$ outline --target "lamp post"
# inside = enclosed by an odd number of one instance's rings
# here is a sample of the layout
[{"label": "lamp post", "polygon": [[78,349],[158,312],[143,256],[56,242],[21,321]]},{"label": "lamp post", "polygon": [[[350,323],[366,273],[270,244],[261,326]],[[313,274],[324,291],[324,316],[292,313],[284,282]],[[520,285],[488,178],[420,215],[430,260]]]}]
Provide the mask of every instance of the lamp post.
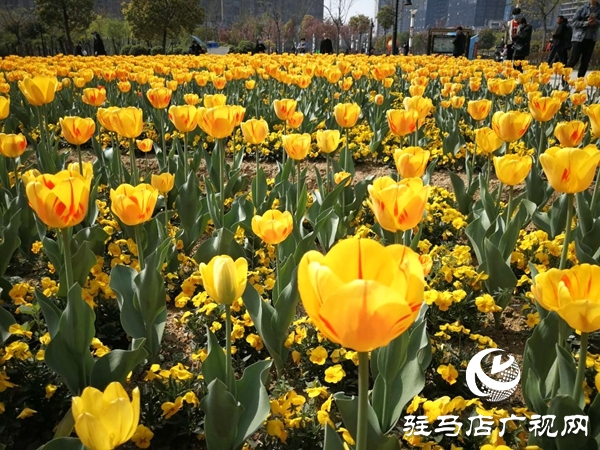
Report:
[{"label": "lamp post", "polygon": [[372,43],[373,35],[374,23],[372,19],[370,22],[370,30],[368,44],[367,54],[371,54],[370,53],[372,47]]},{"label": "lamp post", "polygon": [[[399,0],[396,0],[395,9],[395,14],[393,31],[392,40],[392,54],[394,55],[398,54],[397,35],[398,29],[399,7]],[[406,0],[403,4],[403,6],[412,6],[412,0]]]},{"label": "lamp post", "polygon": [[411,10],[410,11],[410,17],[409,38],[409,53],[413,53],[412,52],[413,37],[414,33],[415,17],[418,10],[417,9],[413,9]]}]

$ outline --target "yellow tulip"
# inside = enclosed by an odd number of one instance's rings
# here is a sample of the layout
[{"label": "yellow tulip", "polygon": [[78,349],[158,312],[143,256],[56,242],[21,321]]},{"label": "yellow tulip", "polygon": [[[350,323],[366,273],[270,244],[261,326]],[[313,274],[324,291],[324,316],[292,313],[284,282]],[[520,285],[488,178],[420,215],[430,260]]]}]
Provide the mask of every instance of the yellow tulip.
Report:
[{"label": "yellow tulip", "polygon": [[95,131],[95,122],[92,118],[70,117],[64,117],[59,120],[63,136],[67,142],[73,145],[82,145],[91,139]]},{"label": "yellow tulip", "polygon": [[0,154],[8,158],[16,158],[22,155],[27,147],[27,140],[23,134],[8,134],[0,133]]},{"label": "yellow tulip", "polygon": [[172,93],[171,89],[165,88],[153,88],[146,91],[146,96],[152,106],[157,109],[165,109],[169,104],[171,99]]},{"label": "yellow tulip", "polygon": [[103,392],[91,387],[86,387],[80,397],[72,397],[72,411],[75,424],[75,430],[82,444],[91,450],[112,450],[129,440],[134,434],[139,422],[140,408],[140,392],[138,387],[133,388],[131,402],[126,391],[119,382],[111,382]]},{"label": "yellow tulip", "polygon": [[552,119],[561,106],[561,101],[559,98],[551,97],[534,97],[529,102],[529,107],[531,114],[536,121],[542,122],[546,122]]},{"label": "yellow tulip", "polygon": [[118,108],[110,115],[110,124],[114,127],[114,131],[122,137],[132,139],[137,137],[143,132],[143,114],[141,108],[131,107],[127,107],[125,108]]},{"label": "yellow tulip", "polygon": [[403,104],[406,110],[414,110],[418,112],[419,116],[419,120],[418,127],[420,128],[426,118],[430,112],[433,108],[433,104],[431,99],[419,96],[414,96],[412,97],[406,97],[403,102]]},{"label": "yellow tulip", "polygon": [[247,284],[248,265],[245,258],[238,258],[235,262],[229,255],[223,255],[212,258],[208,265],[204,263],[199,264],[199,270],[201,274],[204,287],[209,297],[219,304],[230,305],[242,296]]},{"label": "yellow tulip", "polygon": [[244,138],[248,143],[253,145],[262,144],[266,138],[269,132],[268,123],[263,119],[251,119],[241,123],[241,128]]},{"label": "yellow tulip", "polygon": [[256,85],[256,81],[254,80],[246,80],[245,82],[245,86],[247,90],[251,90],[254,89],[255,85]]},{"label": "yellow tulip", "polygon": [[465,97],[463,96],[457,97],[459,96],[453,96],[455,97],[451,97],[450,101],[451,105],[454,109],[459,109],[463,107],[465,101]]},{"label": "yellow tulip", "polygon": [[495,131],[488,127],[486,127],[475,130],[476,142],[478,148],[485,154],[490,154],[497,150],[502,146],[503,142],[498,136]]},{"label": "yellow tulip", "polygon": [[567,91],[556,90],[552,92],[551,97],[557,99],[562,103],[564,103],[569,97],[569,92]]},{"label": "yellow tulip", "polygon": [[566,270],[560,270],[553,268],[536,276],[535,283],[532,287],[532,292],[537,302],[547,310],[554,311],[573,328],[582,332],[594,332],[600,329],[600,266],[585,264],[581,264]]},{"label": "yellow tulip", "polygon": [[347,172],[343,171],[334,174],[334,181],[336,185],[341,183],[344,182],[345,186],[349,186],[351,182],[351,174]]},{"label": "yellow tulip", "polygon": [[103,127],[108,131],[115,132],[116,130],[112,122],[113,115],[116,110],[120,109],[117,107],[111,107],[107,108],[99,108],[97,112],[97,117],[100,124]]},{"label": "yellow tulip", "polygon": [[391,232],[404,231],[414,228],[422,221],[431,187],[424,186],[421,178],[406,178],[396,183],[391,177],[385,176],[375,180],[373,184],[368,186],[370,198],[367,202],[381,227]]},{"label": "yellow tulip", "polygon": [[278,210],[268,210],[262,216],[258,215],[255,215],[252,220],[252,230],[261,240],[268,244],[275,245],[284,241],[293,230],[293,217],[289,211],[282,212]]},{"label": "yellow tulip", "polygon": [[65,228],[77,225],[85,218],[88,208],[90,188],[90,179],[86,179],[77,172],[63,170],[54,175],[48,174],[41,175],[26,183],[26,193],[30,206],[42,221],[50,228]]},{"label": "yellow tulip", "polygon": [[146,153],[150,152],[153,148],[153,143],[154,143],[152,139],[146,138],[147,139],[140,140],[136,140],[136,145],[139,150],[145,153]]},{"label": "yellow tulip", "polygon": [[284,99],[280,100],[276,100],[272,103],[276,114],[279,120],[286,121],[293,115],[296,110],[297,106],[297,101],[290,99]]},{"label": "yellow tulip", "polygon": [[368,352],[384,346],[407,330],[416,318],[422,305],[425,282],[423,268],[416,253],[409,248],[401,245],[384,246],[370,239],[346,239],[336,244],[325,256],[316,251],[309,251],[302,258],[298,268],[298,287],[304,309],[317,328],[327,339],[344,347],[360,352]]},{"label": "yellow tulip", "polygon": [[179,132],[186,133],[193,131],[198,126],[198,118],[197,114],[198,110],[195,106],[189,105],[176,106],[172,105],[168,111],[169,118]]},{"label": "yellow tulip", "polygon": [[532,120],[532,116],[530,114],[516,111],[505,112],[499,111],[492,116],[492,128],[500,139],[505,142],[513,142],[522,138],[528,129]]},{"label": "yellow tulip", "polygon": [[574,106],[578,106],[582,105],[586,102],[587,98],[587,94],[586,92],[582,92],[580,93],[575,93],[571,94],[571,100]]},{"label": "yellow tulip", "polygon": [[304,114],[300,111],[296,111],[286,122],[288,127],[294,129],[296,129],[300,127],[302,123],[304,118]]},{"label": "yellow tulip", "polygon": [[562,146],[569,147],[576,147],[580,145],[585,135],[587,124],[581,121],[575,120],[573,121],[565,122],[561,122],[557,124],[554,130],[554,135],[559,141]]},{"label": "yellow tulip", "polygon": [[235,127],[235,121],[234,112],[231,106],[225,105],[209,108],[197,108],[198,124],[204,132],[216,139],[226,138],[232,134]]},{"label": "yellow tulip", "polygon": [[403,110],[395,109],[386,111],[386,116],[390,130],[395,136],[405,136],[416,131],[419,119],[419,113],[415,110]]},{"label": "yellow tulip", "polygon": [[230,107],[234,125],[234,127],[240,126],[242,121],[244,120],[244,118],[246,110],[243,106],[239,105],[231,105]]},{"label": "yellow tulip", "polygon": [[600,88],[600,71],[591,71],[591,72],[587,74],[585,80],[588,86],[598,88]]},{"label": "yellow tulip", "polygon": [[384,100],[384,96],[381,94],[376,94],[374,98],[374,102],[377,106],[381,106],[383,104]]},{"label": "yellow tulip", "polygon": [[54,100],[56,91],[58,90],[59,83],[56,77],[37,76],[33,78],[27,77],[18,82],[18,87],[30,104],[34,106],[41,106],[50,103]]},{"label": "yellow tulip", "polygon": [[411,96],[422,96],[424,93],[426,86],[416,85],[411,85],[409,88],[409,92]]},{"label": "yellow tulip", "polygon": [[405,148],[395,150],[394,155],[395,164],[398,172],[402,178],[410,178],[421,177],[425,172],[430,156],[430,152],[425,150],[420,147],[407,147]]},{"label": "yellow tulip", "polygon": [[594,104],[583,108],[584,112],[588,117],[590,121],[591,130],[591,134],[596,138],[600,138],[600,104]]},{"label": "yellow tulip", "polygon": [[336,121],[340,127],[347,128],[351,128],[356,124],[361,113],[361,110],[359,105],[355,103],[339,103],[334,108],[334,114]]},{"label": "yellow tulip", "polygon": [[119,82],[118,81],[117,86],[120,92],[126,93],[130,91],[131,89],[131,85],[128,81],[122,81],[124,82]]},{"label": "yellow tulip", "polygon": [[92,179],[94,175],[94,171],[92,162],[83,162],[83,169],[81,172],[80,170],[78,161],[74,163],[70,163],[67,167],[67,170],[78,173],[78,174],[83,173],[83,177],[87,180]]},{"label": "yellow tulip", "polygon": [[474,120],[479,121],[485,119],[489,114],[491,110],[492,102],[486,98],[481,100],[473,101],[469,101],[467,105],[467,111]]},{"label": "yellow tulip", "polygon": [[142,183],[134,187],[128,184],[119,185],[116,190],[111,189],[110,194],[111,206],[111,210],[125,225],[134,226],[148,221],[152,218],[158,195],[158,191],[150,185]]},{"label": "yellow tulip", "polygon": [[498,178],[503,184],[510,186],[514,186],[523,182],[531,170],[532,162],[532,158],[529,156],[521,156],[514,154],[509,154],[501,157],[495,156],[493,158],[494,167]]},{"label": "yellow tulip", "polygon": [[205,94],[203,98],[203,103],[205,108],[212,108],[218,106],[222,106],[226,104],[227,97],[223,94],[216,94],[212,95],[208,94]]},{"label": "yellow tulip", "polygon": [[541,164],[551,186],[558,192],[571,194],[581,192],[589,188],[593,180],[596,169],[600,161],[600,151],[594,145],[590,145],[584,148],[553,147],[546,150],[540,157]]},{"label": "yellow tulip", "polygon": [[188,94],[184,94],[184,100],[187,105],[191,105],[193,106],[197,105],[200,101],[200,99],[198,95],[197,94],[189,93]]},{"label": "yellow tulip", "polygon": [[151,185],[158,191],[162,194],[166,194],[172,190],[174,186],[174,176],[167,172],[158,175],[152,174],[151,179]]},{"label": "yellow tulip", "polygon": [[295,134],[283,135],[282,138],[283,147],[290,158],[299,161],[304,159],[308,154],[310,150],[311,140],[311,135],[307,133],[302,134]]},{"label": "yellow tulip", "polygon": [[7,118],[9,114],[10,110],[10,98],[2,96],[0,96],[0,120],[3,120]]},{"label": "yellow tulip", "polygon": [[339,145],[340,141],[340,134],[339,130],[318,130],[316,134],[316,138],[318,149],[323,153],[328,154],[332,153],[336,151]]},{"label": "yellow tulip", "polygon": [[[36,169],[31,169],[21,174],[21,178],[25,186],[26,186],[30,183],[35,181],[37,177],[41,176],[41,173]],[[71,170],[70,167],[69,170]]]},{"label": "yellow tulip", "polygon": [[83,90],[82,97],[83,102],[89,105],[97,107],[101,106],[106,100],[106,90],[103,88],[87,88]]}]

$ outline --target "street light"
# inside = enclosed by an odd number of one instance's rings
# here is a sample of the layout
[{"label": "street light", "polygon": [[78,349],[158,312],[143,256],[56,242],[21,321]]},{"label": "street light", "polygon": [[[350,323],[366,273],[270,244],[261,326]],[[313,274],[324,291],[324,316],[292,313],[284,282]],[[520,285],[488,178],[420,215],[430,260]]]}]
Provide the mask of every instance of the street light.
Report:
[{"label": "street light", "polygon": [[[395,11],[395,17],[393,30],[392,43],[392,54],[394,55],[398,54],[397,37],[398,26],[399,6],[399,0],[396,0]],[[403,5],[404,6],[412,6],[412,1],[410,0],[406,0]]]}]

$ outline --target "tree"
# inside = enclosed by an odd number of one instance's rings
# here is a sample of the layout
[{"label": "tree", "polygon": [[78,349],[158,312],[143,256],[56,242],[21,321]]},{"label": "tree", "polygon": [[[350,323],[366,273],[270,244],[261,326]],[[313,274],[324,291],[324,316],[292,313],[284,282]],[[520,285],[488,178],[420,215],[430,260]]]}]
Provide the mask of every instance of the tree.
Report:
[{"label": "tree", "polygon": [[93,10],[94,4],[94,0],[35,0],[36,10],[37,15],[40,21],[49,26],[53,26],[61,30],[64,34],[66,41],[66,52],[73,53],[73,40],[72,38],[74,34],[84,32],[90,25],[94,17]]},{"label": "tree", "polygon": [[123,14],[129,25],[134,36],[140,39],[148,41],[161,39],[163,50],[166,52],[168,37],[174,37],[183,32],[191,34],[198,24],[202,23],[204,19],[204,12],[198,0],[130,0],[123,9]]},{"label": "tree", "polygon": [[356,0],[329,0],[328,4],[324,4],[325,11],[327,12],[329,18],[336,28],[336,52],[339,52],[339,44],[341,31],[347,20],[350,11]]},{"label": "tree", "polygon": [[484,50],[491,49],[495,45],[496,41],[496,35],[493,30],[489,29],[482,29],[478,34],[478,48]]},{"label": "tree", "polygon": [[370,28],[371,20],[367,16],[360,14],[362,15],[357,15],[350,18],[349,23],[350,30],[352,34],[359,34],[358,46],[359,52],[362,47],[362,39],[363,35],[369,32]]},{"label": "tree", "polygon": [[300,26],[300,34],[308,39],[314,37],[320,39],[323,33],[324,27],[323,22],[311,15],[306,15],[303,19]]},{"label": "tree", "polygon": [[124,45],[130,34],[128,23],[121,19],[112,18],[101,16],[97,16],[95,20],[91,24],[88,30],[88,36],[93,32],[97,32],[104,38],[109,39],[112,45],[114,54],[119,54],[122,46]]},{"label": "tree", "polygon": [[10,8],[7,0],[0,0],[0,24],[6,32],[13,34],[15,38],[14,45],[14,52],[20,55],[23,55],[22,44],[23,37],[22,35],[24,30],[35,18],[33,9],[29,8]]},{"label": "tree", "polygon": [[377,19],[379,24],[383,30],[385,36],[387,31],[393,26],[395,18],[395,12],[394,7],[390,4],[386,4],[380,9],[377,15]]},{"label": "tree", "polygon": [[539,19],[542,23],[543,30],[542,43],[542,48],[544,47],[548,33],[549,19],[552,17],[555,10],[561,2],[561,0],[520,0],[519,5],[524,15],[528,18],[528,23],[535,19]]}]

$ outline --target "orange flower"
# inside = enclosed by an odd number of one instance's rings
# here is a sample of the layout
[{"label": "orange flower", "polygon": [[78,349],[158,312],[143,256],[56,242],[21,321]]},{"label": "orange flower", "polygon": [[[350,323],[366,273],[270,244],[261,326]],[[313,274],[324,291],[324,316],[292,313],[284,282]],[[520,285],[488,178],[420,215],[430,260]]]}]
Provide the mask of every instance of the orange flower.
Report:
[{"label": "orange flower", "polygon": [[152,88],[154,89],[149,89],[146,93],[147,98],[152,106],[157,109],[162,109],[166,108],[169,104],[171,99],[172,93],[171,89],[165,88]]},{"label": "orange flower", "polygon": [[417,124],[420,116],[416,110],[387,110],[386,115],[390,131],[397,136],[405,136],[414,132],[417,130]]},{"label": "orange flower", "polygon": [[276,114],[279,120],[286,121],[293,115],[296,110],[297,106],[296,100],[288,99],[284,99],[280,100],[276,100],[272,103]]},{"label": "orange flower", "polygon": [[67,142],[73,145],[81,145],[89,141],[94,134],[95,130],[95,124],[94,120],[90,118],[72,117],[65,117],[60,119],[60,124],[63,136]]},{"label": "orange flower", "polygon": [[83,90],[82,97],[83,102],[89,105],[97,107],[101,106],[106,100],[106,90],[103,88],[87,88]]},{"label": "orange flower", "polygon": [[186,133],[193,131],[197,127],[198,123],[197,108],[191,105],[186,105],[178,106],[172,105],[168,111],[169,118],[179,132]]},{"label": "orange flower", "polygon": [[136,145],[139,150],[145,153],[150,152],[153,148],[153,143],[152,139],[147,138],[147,139],[140,140],[136,140]]}]

